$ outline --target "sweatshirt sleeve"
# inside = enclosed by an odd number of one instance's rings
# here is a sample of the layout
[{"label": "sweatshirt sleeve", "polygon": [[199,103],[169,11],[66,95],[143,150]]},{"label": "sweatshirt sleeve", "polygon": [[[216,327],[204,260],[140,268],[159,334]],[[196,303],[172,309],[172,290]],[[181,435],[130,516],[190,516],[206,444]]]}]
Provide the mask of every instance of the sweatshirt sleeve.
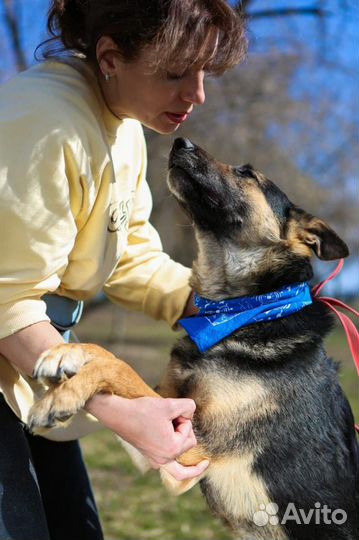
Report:
[{"label": "sweatshirt sleeve", "polygon": [[37,322],[48,320],[45,303],[40,299],[44,293],[56,290],[59,284],[76,236],[76,226],[71,207],[69,193],[70,188],[66,175],[66,149],[61,143],[62,138],[60,129],[54,129],[54,124],[46,120],[42,122],[32,114],[13,111],[6,115],[2,115],[0,141],[0,250],[1,254],[0,273],[0,339]]},{"label": "sweatshirt sleeve", "polygon": [[111,301],[121,304],[124,308],[142,311],[154,319],[163,319],[173,326],[181,316],[191,291],[189,284],[190,270],[173,260],[162,251],[162,245],[158,233],[149,222],[149,218],[152,208],[152,200],[148,184],[145,178],[146,172],[146,147],[143,141],[142,164],[129,223],[127,247],[116,268],[104,287],[104,291]]}]

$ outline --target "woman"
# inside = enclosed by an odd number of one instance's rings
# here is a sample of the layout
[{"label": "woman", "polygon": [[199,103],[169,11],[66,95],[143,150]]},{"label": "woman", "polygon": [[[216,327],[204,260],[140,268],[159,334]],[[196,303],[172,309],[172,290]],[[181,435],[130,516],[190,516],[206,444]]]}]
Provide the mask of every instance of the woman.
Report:
[{"label": "woman", "polygon": [[196,405],[189,399],[125,399],[115,396],[95,396],[87,405],[88,414],[78,415],[68,428],[48,432],[48,439],[31,436],[26,430],[26,414],[40,390],[31,376],[36,360],[43,351],[64,341],[63,329],[80,314],[80,301],[91,298],[102,290],[114,302],[175,324],[180,317],[195,313],[188,281],[189,271],[163,253],[158,235],[148,222],[152,202],[146,180],[146,151],[141,124],[161,134],[172,134],[196,107],[204,103],[204,77],[206,72],[219,74],[238,63],[245,53],[245,41],[241,21],[224,0],[66,0],[54,0],[49,11],[48,28],[54,37],[49,43],[60,40],[62,52],[47,50],[44,61],[14,78],[0,89],[0,116],[2,141],[0,147],[1,223],[3,227],[0,270],[0,386],[2,391],[0,408],[1,496],[0,539],[100,539],[102,535],[91,490],[76,438],[92,430],[94,417],[142,451],[156,469],[165,463],[176,478],[189,478],[201,474],[207,463],[185,468],[175,462],[176,457],[196,444],[191,422]]}]

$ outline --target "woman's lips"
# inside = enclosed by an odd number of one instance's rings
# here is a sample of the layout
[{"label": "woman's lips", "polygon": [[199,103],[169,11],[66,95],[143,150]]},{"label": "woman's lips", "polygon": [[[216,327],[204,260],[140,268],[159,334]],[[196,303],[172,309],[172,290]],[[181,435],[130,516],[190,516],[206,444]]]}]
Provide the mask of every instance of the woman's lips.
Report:
[{"label": "woman's lips", "polygon": [[177,113],[165,112],[166,115],[172,122],[177,124],[182,123],[186,120],[189,115],[189,113]]}]

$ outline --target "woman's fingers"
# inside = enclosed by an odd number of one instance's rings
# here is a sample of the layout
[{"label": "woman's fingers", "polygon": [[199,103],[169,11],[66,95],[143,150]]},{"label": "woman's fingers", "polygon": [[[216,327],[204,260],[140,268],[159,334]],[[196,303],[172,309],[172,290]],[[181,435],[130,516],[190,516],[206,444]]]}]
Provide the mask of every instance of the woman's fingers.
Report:
[{"label": "woman's fingers", "polygon": [[172,399],[174,398],[167,398],[166,401],[168,402],[169,408],[170,419],[173,420],[177,418],[182,417],[189,419],[193,417],[196,407],[194,400],[186,398]]},{"label": "woman's fingers", "polygon": [[209,460],[204,460],[194,466],[184,466],[177,462],[178,461],[173,461],[161,467],[174,477],[178,481],[191,479],[196,477],[202,474],[207,468],[209,464]]},{"label": "woman's fingers", "polygon": [[180,417],[176,419],[173,422],[175,433],[180,435],[184,438],[186,438],[191,434],[192,430],[192,421],[186,418]]},{"label": "woman's fingers", "polygon": [[196,445],[197,443],[192,427],[192,421],[183,419],[185,420],[178,423],[175,429],[175,437],[177,440],[178,447],[178,451],[177,456],[185,452]]},{"label": "woman's fingers", "polygon": [[95,413],[102,423],[114,431],[144,454],[151,462],[152,466],[163,465],[174,460],[180,455],[196,445],[196,439],[193,432],[191,420],[196,406],[192,399],[181,399],[144,397],[130,400],[116,396],[106,395],[106,401],[98,403]]}]

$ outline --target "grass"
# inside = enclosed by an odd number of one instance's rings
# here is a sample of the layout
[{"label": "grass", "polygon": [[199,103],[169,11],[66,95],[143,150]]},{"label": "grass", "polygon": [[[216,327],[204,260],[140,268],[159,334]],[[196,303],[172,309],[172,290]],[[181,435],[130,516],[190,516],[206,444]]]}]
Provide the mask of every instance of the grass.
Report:
[{"label": "grass", "polygon": [[358,381],[358,377],[345,335],[344,331],[340,325],[338,324],[334,331],[329,335],[326,341],[326,348],[329,355],[340,363],[340,381],[343,389],[350,402],[354,415],[356,423],[359,424],[359,404]]},{"label": "grass", "polygon": [[177,539],[180,530],[180,538],[187,539],[201,537],[192,535],[194,522],[200,536],[205,530],[206,538],[229,538],[223,527],[214,520],[208,519],[208,512],[198,490],[194,490],[190,497],[174,498],[168,496],[164,489],[159,483],[158,474],[153,471],[145,476],[140,475],[133,467],[124,451],[114,437],[108,432],[101,432],[89,437],[84,441],[83,448],[96,493],[96,496],[107,537],[119,539],[156,539],[160,538]]},{"label": "grass", "polygon": [[206,539],[229,539],[228,533],[220,523],[210,515],[198,489],[194,489],[186,496],[176,498],[169,495],[160,484],[158,474],[154,471],[143,476],[134,469],[127,456],[113,436],[108,432],[100,432],[86,438],[83,447],[96,495],[96,497],[107,538],[143,540],[148,539]]},{"label": "grass", "polygon": [[[179,498],[171,497],[161,485],[158,474],[154,471],[142,476],[134,467],[113,434],[104,430],[82,439],[82,447],[94,489],[106,538],[120,540],[145,540],[149,539],[162,540],[219,540],[232,538],[229,532],[218,519],[211,515],[200,493],[198,486]],[[123,312],[115,306],[99,307],[88,312],[78,327],[77,334],[81,341],[99,343],[117,355],[127,360],[151,386],[156,384],[168,360],[171,345],[177,336],[164,323],[154,322],[140,314]],[[328,353],[341,363],[341,382],[355,413],[357,423],[359,423],[359,414],[358,379],[342,329],[338,327],[329,337],[326,344]]]}]

